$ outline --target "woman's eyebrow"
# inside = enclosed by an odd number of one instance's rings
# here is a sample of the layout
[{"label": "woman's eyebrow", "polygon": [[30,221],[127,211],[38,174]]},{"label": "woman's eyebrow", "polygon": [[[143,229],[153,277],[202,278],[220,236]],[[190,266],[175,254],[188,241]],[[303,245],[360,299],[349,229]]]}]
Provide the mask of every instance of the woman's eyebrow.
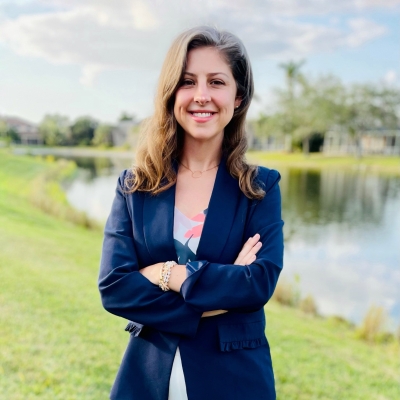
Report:
[{"label": "woman's eyebrow", "polygon": [[[213,76],[222,74],[223,75],[227,77],[228,78],[230,77],[226,74],[222,72],[214,72],[212,73],[207,74],[207,76]],[[189,72],[185,71],[184,74],[185,75],[187,75],[195,77],[196,75],[196,74]]]}]

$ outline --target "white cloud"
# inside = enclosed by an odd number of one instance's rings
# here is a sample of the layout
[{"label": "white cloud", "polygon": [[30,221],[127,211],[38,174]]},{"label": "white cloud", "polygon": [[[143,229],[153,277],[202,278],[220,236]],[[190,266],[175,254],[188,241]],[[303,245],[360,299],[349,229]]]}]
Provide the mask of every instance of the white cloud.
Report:
[{"label": "white cloud", "polygon": [[[155,9],[162,9],[166,7],[174,9],[177,13],[181,13],[188,9],[195,10],[196,14],[216,8],[229,8],[243,14],[253,10],[258,10],[258,12],[279,17],[286,16],[313,15],[331,15],[332,13],[355,12],[363,11],[371,9],[378,9],[385,10],[395,8],[400,5],[400,0],[338,0],[334,1],[326,0],[203,0],[199,8],[198,3],[191,0],[171,0],[167,2],[160,0],[149,0],[142,2],[135,0],[35,0],[2,0],[0,7],[0,14],[15,15],[26,13],[35,13],[39,10],[49,10],[53,9],[68,10],[78,7],[89,7],[107,10],[112,13],[119,9],[123,10],[131,6],[138,9],[145,8],[144,15],[148,15],[148,10],[151,9],[150,15],[153,15]],[[139,3],[138,7],[135,3]]]},{"label": "white cloud", "polygon": [[396,83],[397,79],[397,74],[395,70],[388,70],[383,79],[385,83],[390,84],[388,85]]},{"label": "white cloud", "polygon": [[156,19],[146,14],[145,8],[140,8],[136,14],[136,9],[124,10],[130,12],[122,12],[118,10],[113,13],[107,13],[107,10],[87,7],[81,7],[66,11],[60,11],[35,15],[22,16],[14,20],[9,20],[0,25],[0,40],[8,46],[19,55],[39,57],[55,64],[74,64],[82,67],[81,83],[92,83],[94,78],[101,70],[137,67],[152,67],[157,59],[154,55],[162,53],[167,44],[161,39],[158,31],[154,28],[157,23]]},{"label": "white cloud", "polygon": [[[348,21],[348,26],[342,26],[335,20],[322,24],[299,22],[289,16],[307,13],[314,14],[325,13],[327,8],[341,10],[350,6],[354,8],[377,6],[377,2],[372,0],[339,1],[334,2],[311,0],[296,1],[292,0],[245,0],[229,1],[225,0],[203,1],[200,8],[198,2],[178,0],[163,1],[157,0],[118,0],[111,2],[107,0],[56,0],[42,1],[36,0],[35,4],[51,6],[51,10],[43,13],[22,15],[16,18],[0,21],[0,40],[19,55],[40,57],[52,63],[79,65],[82,69],[81,83],[88,85],[93,84],[96,76],[103,70],[127,68],[158,69],[171,40],[179,31],[194,25],[211,23],[237,33],[243,40],[253,58],[272,58],[279,59],[304,57],[316,53],[332,51],[340,47],[355,47],[386,33],[385,27],[366,19],[355,19]],[[390,0],[386,6],[400,4],[400,0]]]},{"label": "white cloud", "polygon": [[383,35],[387,32],[387,28],[372,21],[368,20],[364,18],[357,18],[349,21],[349,25],[352,31],[350,35],[347,38],[347,42],[350,47],[357,47],[370,40]]},{"label": "white cloud", "polygon": [[80,79],[80,83],[85,86],[93,86],[94,83],[96,78],[104,69],[102,66],[87,64],[88,65],[84,65],[82,69],[82,73]]},{"label": "white cloud", "polygon": [[330,15],[334,13],[357,12],[372,9],[390,9],[400,5],[400,0],[337,0],[333,1],[329,0],[237,0],[233,1],[219,0],[218,4],[228,5],[230,3],[232,8],[244,13],[250,8],[257,8],[258,12],[276,16],[301,16],[306,15],[311,16],[326,15]]},{"label": "white cloud", "polygon": [[151,10],[145,2],[136,1],[132,6],[130,12],[132,16],[134,22],[134,26],[138,29],[148,30],[150,29],[157,28],[160,24],[159,19],[153,14]]}]

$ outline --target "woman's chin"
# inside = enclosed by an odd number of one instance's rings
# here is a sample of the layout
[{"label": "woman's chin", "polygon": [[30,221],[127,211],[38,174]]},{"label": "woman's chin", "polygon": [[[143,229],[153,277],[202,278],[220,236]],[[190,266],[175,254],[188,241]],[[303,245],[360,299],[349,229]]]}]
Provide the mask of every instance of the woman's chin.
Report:
[{"label": "woman's chin", "polygon": [[217,133],[213,132],[195,131],[196,132],[191,132],[189,133],[185,132],[185,138],[186,140],[202,142],[219,142],[222,140],[223,136],[223,132],[219,132]]}]

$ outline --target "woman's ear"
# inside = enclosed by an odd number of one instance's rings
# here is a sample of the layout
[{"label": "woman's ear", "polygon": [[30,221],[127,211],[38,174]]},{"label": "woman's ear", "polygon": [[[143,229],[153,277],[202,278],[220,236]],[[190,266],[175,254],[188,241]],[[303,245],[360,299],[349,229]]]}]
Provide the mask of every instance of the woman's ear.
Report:
[{"label": "woman's ear", "polygon": [[242,98],[241,97],[237,97],[236,96],[234,105],[235,109],[239,107],[242,101]]}]

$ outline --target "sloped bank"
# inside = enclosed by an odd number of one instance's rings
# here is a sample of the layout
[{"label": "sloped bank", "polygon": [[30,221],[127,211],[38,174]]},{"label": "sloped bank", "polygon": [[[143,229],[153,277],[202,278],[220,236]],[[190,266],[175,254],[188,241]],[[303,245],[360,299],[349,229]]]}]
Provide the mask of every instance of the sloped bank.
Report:
[{"label": "sloped bank", "polygon": [[[124,332],[125,322],[106,313],[101,306],[96,284],[102,237],[102,233],[48,214],[31,202],[30,186],[38,176],[53,165],[51,161],[36,160],[32,158],[7,156],[0,152],[0,269],[1,279],[0,302],[0,345],[2,352],[0,359],[0,397],[8,400],[31,399],[54,400],[77,399],[93,400],[106,399],[129,336]],[[278,398],[286,400],[332,399],[399,399],[399,349],[397,344],[368,344],[354,339],[352,330],[335,320],[323,320],[305,315],[299,310],[282,306],[272,301],[267,306],[267,333],[274,361]]]},{"label": "sloped bank", "polygon": [[[16,194],[25,196],[33,204],[47,213],[75,224],[83,226],[92,229],[100,229],[100,224],[94,220],[89,218],[84,212],[74,209],[68,202],[61,185],[63,181],[73,179],[77,171],[77,165],[72,161],[68,161],[63,159],[55,160],[53,156],[49,155],[45,157],[36,156],[35,158],[22,156],[14,156],[5,150],[1,150],[0,168],[7,172],[7,176],[2,177],[5,184],[14,189]],[[20,187],[18,187],[18,182],[20,182]]]}]

